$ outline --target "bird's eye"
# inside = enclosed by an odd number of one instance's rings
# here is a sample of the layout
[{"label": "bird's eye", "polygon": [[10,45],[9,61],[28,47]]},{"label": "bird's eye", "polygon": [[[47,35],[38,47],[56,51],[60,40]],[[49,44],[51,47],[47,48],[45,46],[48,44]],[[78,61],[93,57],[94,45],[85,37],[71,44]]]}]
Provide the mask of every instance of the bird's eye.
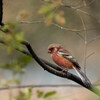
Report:
[{"label": "bird's eye", "polygon": [[55,48],[49,48],[48,51],[48,53],[52,53],[54,49]]},{"label": "bird's eye", "polygon": [[51,48],[49,50],[51,51],[55,48]]}]

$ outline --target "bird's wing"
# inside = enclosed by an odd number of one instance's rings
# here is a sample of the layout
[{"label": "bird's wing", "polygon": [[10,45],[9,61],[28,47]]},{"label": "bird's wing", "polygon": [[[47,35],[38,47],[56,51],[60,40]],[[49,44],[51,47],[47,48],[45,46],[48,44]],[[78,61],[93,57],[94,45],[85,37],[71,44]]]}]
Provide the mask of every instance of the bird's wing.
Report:
[{"label": "bird's wing", "polygon": [[68,60],[73,63],[74,66],[80,69],[80,66],[75,58],[68,52],[69,53],[65,52],[67,53],[64,52],[64,53],[60,51],[58,53],[62,55],[62,56]]}]

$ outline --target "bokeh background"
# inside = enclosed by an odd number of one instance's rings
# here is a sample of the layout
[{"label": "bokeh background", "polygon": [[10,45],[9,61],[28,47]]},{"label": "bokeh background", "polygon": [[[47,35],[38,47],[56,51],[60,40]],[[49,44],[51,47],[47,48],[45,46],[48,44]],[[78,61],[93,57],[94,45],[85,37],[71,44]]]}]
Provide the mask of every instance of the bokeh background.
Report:
[{"label": "bokeh background", "polygon": [[[83,41],[76,32],[68,31],[66,29],[62,29],[54,25],[50,25],[48,26],[43,23],[36,23],[34,24],[19,24],[20,29],[24,32],[25,39],[30,42],[30,43],[37,54],[41,57],[53,63],[51,58],[49,54],[47,52],[47,48],[49,44],[54,43],[61,44],[64,48],[68,49],[71,53],[78,61],[83,71],[84,61],[84,50],[85,46]],[[31,22],[36,21],[41,21],[43,20],[43,16],[38,13],[38,11],[43,4],[44,1],[40,0],[4,0],[4,7],[3,11],[4,15],[3,14],[3,19],[4,23],[17,21],[17,19],[21,11],[27,11],[29,16],[24,20],[26,20]],[[33,59],[25,68],[26,73],[22,76],[22,80],[21,84],[23,85],[62,85],[60,86],[67,85],[75,85],[77,86],[77,84],[69,80],[61,78],[57,76],[51,74],[46,71],[44,71]],[[95,18],[93,18],[85,13],[79,12],[84,20],[87,29],[90,29],[86,32],[87,36],[87,41],[91,40],[100,35],[100,7],[100,0],[94,0],[94,2],[88,7],[82,9],[89,13]],[[87,55],[88,55],[93,52],[95,53],[92,56],[87,59],[86,66],[86,74],[93,84],[98,83],[99,83],[100,75],[100,67],[99,69],[100,63],[100,39],[96,38],[95,41],[94,41],[87,45]],[[58,96],[59,100],[79,100],[79,95],[83,96],[83,100],[96,100],[99,98],[93,94],[89,91],[85,89],[80,87],[67,87],[51,88],[53,87],[49,88],[42,88],[42,90],[46,90],[47,91],[51,89],[59,91],[58,92],[58,94],[61,94],[61,97]],[[82,23],[79,16],[75,10],[65,7],[66,8],[62,7],[59,9],[64,11],[64,16],[66,20],[66,24],[59,26],[67,27],[73,29],[80,30],[78,29],[83,29]],[[0,45],[0,63],[4,63],[10,61],[14,59],[19,55],[24,55],[16,51],[14,54],[10,55],[7,53],[6,48],[2,45]],[[6,79],[7,80],[11,79],[12,75],[10,71],[4,69],[0,69],[0,80]],[[63,2],[69,5],[77,5],[78,0],[66,0]],[[79,33],[84,37],[84,30]],[[76,73],[72,70],[70,72]],[[90,0],[87,0],[87,4],[88,2]],[[73,95],[73,98],[70,97]],[[68,99],[65,98],[69,97],[68,98]]]}]

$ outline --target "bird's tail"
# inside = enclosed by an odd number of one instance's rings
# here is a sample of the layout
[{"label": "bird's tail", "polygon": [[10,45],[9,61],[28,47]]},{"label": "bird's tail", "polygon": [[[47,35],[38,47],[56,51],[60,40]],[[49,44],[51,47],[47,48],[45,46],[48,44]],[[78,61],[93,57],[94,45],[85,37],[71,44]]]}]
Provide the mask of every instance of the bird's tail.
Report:
[{"label": "bird's tail", "polygon": [[75,67],[73,67],[76,72],[82,81],[86,86],[90,86],[91,84],[90,80],[89,80],[85,74],[79,69]]}]

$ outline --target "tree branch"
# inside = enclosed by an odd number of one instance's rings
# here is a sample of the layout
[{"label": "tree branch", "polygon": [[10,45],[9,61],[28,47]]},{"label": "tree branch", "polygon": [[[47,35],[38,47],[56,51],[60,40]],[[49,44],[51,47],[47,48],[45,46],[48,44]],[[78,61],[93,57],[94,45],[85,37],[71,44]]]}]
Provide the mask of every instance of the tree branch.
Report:
[{"label": "tree branch", "polygon": [[[46,70],[51,73],[64,78],[67,78],[79,84],[93,92],[99,96],[100,96],[100,90],[99,89],[95,87],[90,84],[88,86],[83,83],[80,78],[75,75],[72,74],[68,72],[62,72],[58,70],[59,67],[47,62],[47,60],[45,64],[45,60],[38,59],[40,58],[37,56],[28,42],[25,41],[21,44],[24,44],[27,48],[32,56],[41,67],[45,70]],[[47,66],[48,65],[50,66]],[[56,67],[53,67],[54,66]]]},{"label": "tree branch", "polygon": [[0,25],[2,25],[2,21],[3,13],[3,6],[2,8],[3,4],[3,2],[4,1],[0,0]]},{"label": "tree branch", "polygon": [[[21,43],[26,46],[29,52],[22,50],[24,51],[21,51],[16,48],[15,49],[27,55],[31,55],[41,67],[45,70],[46,70],[51,73],[61,77],[69,79],[79,84],[84,87],[93,92],[99,96],[100,96],[100,90],[97,88],[91,85],[91,83],[87,85],[83,83],[79,77],[75,75],[68,72],[60,72],[63,70],[61,68],[55,65],[48,62],[49,61],[43,60],[43,59],[38,57],[34,51],[31,46],[28,42],[25,41]],[[2,0],[0,0],[0,25],[2,26],[3,25],[2,18],[3,14],[3,10],[2,6],[3,4]],[[88,15],[89,15],[89,14],[79,9],[76,10],[82,12],[83,12]],[[69,6],[65,5],[62,5],[66,7],[67,6],[67,7],[75,9],[75,8]],[[4,41],[0,41],[0,43],[5,44],[5,42]]]},{"label": "tree branch", "polygon": [[[100,96],[100,90],[97,88],[91,85],[92,84],[85,85],[78,76],[75,75],[68,72],[60,72],[62,71],[62,67],[61,69],[60,67],[49,62],[37,56],[35,52],[33,50],[31,46],[28,42],[25,41],[21,43],[26,46],[28,50],[28,51],[23,50],[23,51],[16,49],[17,50],[21,52],[26,55],[32,56],[32,58],[34,58],[39,65],[45,70],[57,76],[61,76],[60,77],[69,79],[79,84],[84,87],[93,92],[99,96]],[[1,40],[0,43],[6,44],[4,42],[4,41]]]}]

